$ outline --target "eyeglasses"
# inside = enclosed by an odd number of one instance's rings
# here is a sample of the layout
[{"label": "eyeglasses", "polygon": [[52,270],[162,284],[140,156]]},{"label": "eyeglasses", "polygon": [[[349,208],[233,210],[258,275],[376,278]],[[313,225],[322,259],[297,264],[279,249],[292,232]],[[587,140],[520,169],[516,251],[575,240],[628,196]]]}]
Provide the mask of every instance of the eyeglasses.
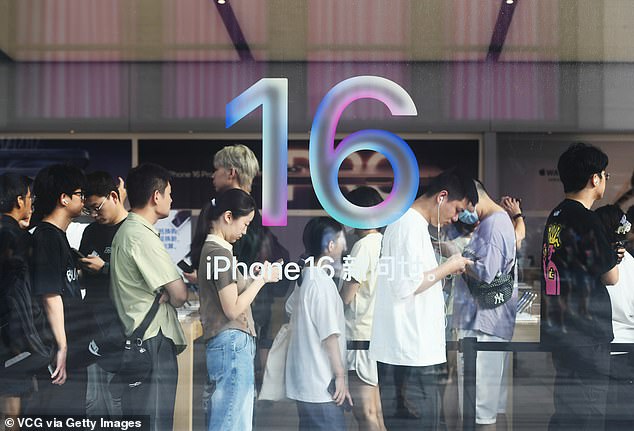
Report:
[{"label": "eyeglasses", "polygon": [[79,190],[81,191],[76,191],[68,194],[69,196],[73,196],[74,195],[79,196],[82,201],[86,200],[85,199],[85,196],[83,191]]},{"label": "eyeglasses", "polygon": [[104,197],[104,198],[97,208],[92,208],[84,207],[82,211],[84,213],[83,214],[91,216],[94,215],[92,214],[97,215],[101,210],[108,198],[109,197]]}]

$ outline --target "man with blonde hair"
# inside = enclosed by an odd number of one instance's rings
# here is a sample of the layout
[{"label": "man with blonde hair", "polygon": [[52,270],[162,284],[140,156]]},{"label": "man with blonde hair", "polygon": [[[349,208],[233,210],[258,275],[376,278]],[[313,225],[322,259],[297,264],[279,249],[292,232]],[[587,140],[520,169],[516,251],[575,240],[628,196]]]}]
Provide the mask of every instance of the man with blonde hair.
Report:
[{"label": "man with blonde hair", "polygon": [[259,163],[253,151],[243,144],[238,144],[227,146],[218,151],[214,157],[214,172],[212,176],[212,180],[216,191],[219,191],[232,188],[239,188],[249,193],[251,192],[253,178],[259,173]]}]

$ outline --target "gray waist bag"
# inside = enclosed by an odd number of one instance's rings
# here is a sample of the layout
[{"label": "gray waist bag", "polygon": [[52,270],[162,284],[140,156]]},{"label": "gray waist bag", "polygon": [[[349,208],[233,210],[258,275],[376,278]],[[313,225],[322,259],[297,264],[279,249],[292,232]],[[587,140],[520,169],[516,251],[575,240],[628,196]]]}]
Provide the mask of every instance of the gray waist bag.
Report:
[{"label": "gray waist bag", "polygon": [[499,274],[489,283],[479,282],[473,286],[469,283],[471,292],[478,301],[481,306],[485,308],[495,308],[509,301],[512,298],[514,281],[512,274]]}]

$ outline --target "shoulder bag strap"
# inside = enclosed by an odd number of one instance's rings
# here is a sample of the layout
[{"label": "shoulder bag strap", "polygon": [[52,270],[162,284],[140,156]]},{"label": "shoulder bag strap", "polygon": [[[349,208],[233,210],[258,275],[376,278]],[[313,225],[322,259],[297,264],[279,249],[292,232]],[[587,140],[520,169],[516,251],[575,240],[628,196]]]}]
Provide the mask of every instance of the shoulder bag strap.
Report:
[{"label": "shoulder bag strap", "polygon": [[158,293],[155,298],[153,303],[150,309],[141,323],[139,327],[134,330],[130,337],[131,339],[142,338],[151,323],[156,315],[160,306],[159,302],[162,294]]}]

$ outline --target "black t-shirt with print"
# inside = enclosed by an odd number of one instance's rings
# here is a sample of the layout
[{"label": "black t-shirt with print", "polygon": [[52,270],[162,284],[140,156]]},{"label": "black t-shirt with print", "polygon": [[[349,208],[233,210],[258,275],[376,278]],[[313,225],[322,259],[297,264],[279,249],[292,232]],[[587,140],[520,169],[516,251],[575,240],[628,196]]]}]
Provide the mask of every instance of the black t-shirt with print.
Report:
[{"label": "black t-shirt with print", "polygon": [[31,278],[33,294],[40,298],[47,294],[58,294],[62,297],[64,312],[64,321],[68,350],[68,358],[69,368],[73,363],[75,358],[71,357],[78,351],[87,351],[87,340],[93,331],[91,316],[88,309],[83,302],[78,277],[78,266],[64,231],[47,222],[40,222],[33,233],[31,271]]},{"label": "black t-shirt with print", "polygon": [[542,262],[541,341],[554,348],[561,347],[588,346],[609,343],[613,339],[610,298],[607,290],[600,277],[616,265],[617,257],[615,251],[608,241],[601,223],[595,213],[585,208],[580,202],[566,199],[557,206],[548,217],[543,235]]},{"label": "black t-shirt with print", "polygon": [[[95,222],[86,227],[83,233],[80,246],[79,251],[86,256],[96,253],[103,261],[109,264],[111,255],[111,247],[114,236],[123,222],[115,225],[106,225]],[[109,270],[103,270],[98,273],[83,271],[82,276],[82,286],[86,288],[86,293],[85,300],[92,304],[97,305],[105,301],[109,301]]]}]

